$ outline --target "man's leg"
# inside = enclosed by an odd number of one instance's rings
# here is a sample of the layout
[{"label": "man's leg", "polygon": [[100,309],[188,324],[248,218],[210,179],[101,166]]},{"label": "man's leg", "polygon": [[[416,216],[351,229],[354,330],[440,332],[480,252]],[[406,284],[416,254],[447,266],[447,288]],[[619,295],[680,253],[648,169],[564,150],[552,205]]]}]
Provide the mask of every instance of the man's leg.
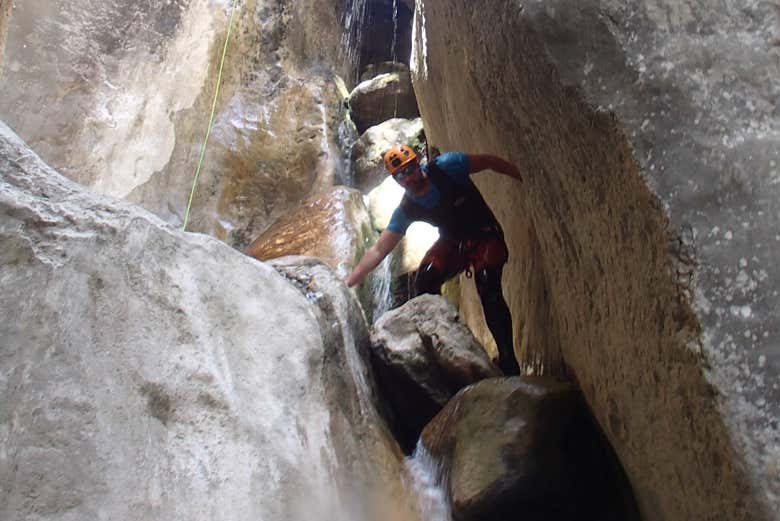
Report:
[{"label": "man's leg", "polygon": [[502,293],[501,280],[502,267],[497,268],[482,268],[475,275],[475,281],[481,301],[486,322],[498,347],[499,355],[499,366],[506,375],[519,375],[520,371],[514,352],[511,314]]},{"label": "man's leg", "polygon": [[514,352],[512,324],[511,314],[502,292],[501,279],[503,267],[508,258],[508,251],[502,239],[488,239],[477,246],[472,255],[472,261],[475,271],[475,281],[478,293],[480,297],[486,322],[497,345],[499,353],[499,366],[506,375],[519,375],[520,371]]},{"label": "man's leg", "polygon": [[439,238],[425,255],[418,269],[415,281],[415,296],[423,294],[441,294],[441,285],[466,267],[466,260],[458,251],[457,243]]}]

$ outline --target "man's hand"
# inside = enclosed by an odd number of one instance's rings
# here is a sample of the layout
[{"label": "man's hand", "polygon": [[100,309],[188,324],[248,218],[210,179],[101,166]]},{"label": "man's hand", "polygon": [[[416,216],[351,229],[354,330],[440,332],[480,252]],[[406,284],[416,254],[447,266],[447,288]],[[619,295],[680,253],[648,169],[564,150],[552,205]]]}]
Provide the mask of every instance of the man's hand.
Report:
[{"label": "man's hand", "polygon": [[348,287],[352,287],[360,283],[365,277],[369,273],[389,254],[400,241],[403,236],[395,232],[388,230],[384,230],[375,244],[365,252],[363,256],[354,269],[346,278],[345,282]]}]

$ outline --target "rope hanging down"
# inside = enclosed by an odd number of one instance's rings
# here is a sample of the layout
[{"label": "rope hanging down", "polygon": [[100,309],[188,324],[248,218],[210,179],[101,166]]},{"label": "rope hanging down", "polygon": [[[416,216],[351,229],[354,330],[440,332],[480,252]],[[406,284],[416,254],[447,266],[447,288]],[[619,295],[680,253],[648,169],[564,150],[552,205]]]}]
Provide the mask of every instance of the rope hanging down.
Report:
[{"label": "rope hanging down", "polygon": [[215,92],[212,104],[211,112],[204,141],[202,145],[199,159],[188,202],[182,227],[182,231],[186,230],[198,179],[201,171],[209,138],[213,125],[217,101],[221,85],[224,65],[235,13],[238,0],[233,0],[231,8],[231,12],[228,23],[227,32],[220,63],[216,84]]}]

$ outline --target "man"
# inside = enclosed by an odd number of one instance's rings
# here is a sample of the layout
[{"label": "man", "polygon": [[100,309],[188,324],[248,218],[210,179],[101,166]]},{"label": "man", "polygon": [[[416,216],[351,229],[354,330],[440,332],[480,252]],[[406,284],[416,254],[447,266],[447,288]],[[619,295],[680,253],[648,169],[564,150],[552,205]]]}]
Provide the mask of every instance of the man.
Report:
[{"label": "man", "polygon": [[508,250],[503,238],[503,230],[468,175],[488,169],[523,181],[516,166],[496,156],[467,154],[455,152],[441,154],[428,164],[421,165],[416,152],[406,144],[391,148],[382,157],[390,174],[406,190],[403,199],[376,244],[368,250],[346,280],[348,287],[356,285],[396,247],[412,221],[424,221],[438,227],[440,237],[425,255],[419,267],[415,283],[417,294],[427,293],[440,294],[442,283],[465,270],[472,270],[487,324],[497,344],[499,352],[499,366],[506,375],[519,374],[519,367],[514,354],[511,314],[502,294],[501,283],[502,269],[508,258]]}]

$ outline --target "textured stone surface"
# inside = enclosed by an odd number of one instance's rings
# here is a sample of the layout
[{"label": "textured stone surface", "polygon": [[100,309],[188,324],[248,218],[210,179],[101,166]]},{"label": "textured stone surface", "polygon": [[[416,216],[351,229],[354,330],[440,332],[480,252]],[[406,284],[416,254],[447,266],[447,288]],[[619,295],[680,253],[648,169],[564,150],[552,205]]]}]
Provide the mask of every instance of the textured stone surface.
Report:
[{"label": "textured stone surface", "polygon": [[360,258],[367,245],[374,237],[368,212],[361,195],[358,191],[344,187],[337,187],[311,197],[303,202],[299,207],[282,217],[271,226],[247,248],[247,254],[260,260],[266,260],[291,255],[301,255],[319,258],[343,277],[348,274]]},{"label": "textured stone surface", "polygon": [[368,128],[394,118],[401,118],[410,119],[419,116],[416,100],[408,70],[383,74],[358,84],[350,94],[349,103],[351,117],[360,133],[365,132]]},{"label": "textured stone surface", "polygon": [[[44,159],[70,177],[103,193],[132,199],[173,224],[182,221],[210,113],[231,1],[187,0],[138,2],[81,0],[75,2],[32,0],[14,4],[7,44],[0,114]],[[241,247],[283,213],[320,187],[332,185],[339,172],[336,132],[343,102],[324,67],[312,68],[312,63],[347,62],[338,54],[339,30],[340,8],[330,2],[253,0],[240,3],[233,28],[213,130],[195,198],[190,230],[206,232]],[[310,29],[303,38],[301,28]]]},{"label": "textured stone surface", "polygon": [[375,322],[371,334],[372,351],[375,357],[378,376],[383,392],[389,399],[397,415],[406,447],[413,446],[423,427],[448,401],[461,388],[482,379],[501,375],[500,371],[491,363],[482,347],[459,319],[457,310],[443,296],[423,295],[409,301],[399,308],[387,312]]},{"label": "textured stone surface", "polygon": [[[465,0],[440,2],[418,1],[413,77],[429,143],[442,149],[495,153],[517,163],[526,176],[523,185],[487,173],[474,178],[507,231],[511,259],[503,278],[519,341],[527,334],[541,341],[521,348],[549,354],[547,369],[555,368],[556,353],[561,353],[628,472],[645,519],[770,519],[780,503],[779,434],[776,419],[780,410],[778,327],[778,185],[778,60],[776,8],[769,3],[745,5],[668,0],[524,2],[489,0],[481,10],[502,13],[501,18],[479,16]],[[472,324],[479,320],[473,287],[464,283],[464,314]],[[528,287],[541,298],[524,299]]]},{"label": "textured stone surface", "polygon": [[424,133],[422,120],[418,118],[410,120],[399,118],[392,118],[371,127],[363,133],[355,143],[351,151],[351,158],[353,162],[355,185],[366,194],[389,177],[383,160],[383,153],[398,144],[408,144],[418,151],[424,149]]},{"label": "textured stone surface", "polygon": [[511,377],[486,380],[462,389],[424,429],[421,439],[432,455],[441,462],[452,504],[453,518],[464,521],[511,519],[520,512],[523,520],[585,521],[589,520],[638,521],[636,509],[625,478],[592,422],[574,385],[547,377]]},{"label": "textured stone surface", "polygon": [[12,4],[11,0],[0,0],[0,74],[2,74],[5,50],[5,43]]},{"label": "textured stone surface", "polygon": [[378,418],[367,363],[368,332],[357,302],[334,272],[314,260],[288,260],[277,271],[203,235],[181,233],[139,208],[90,193],[47,167],[4,126],[0,126],[0,265],[3,355],[0,359],[0,513],[1,519],[127,519],[265,520],[310,519],[315,513],[332,519],[401,518],[405,498],[401,495],[399,450]]}]

